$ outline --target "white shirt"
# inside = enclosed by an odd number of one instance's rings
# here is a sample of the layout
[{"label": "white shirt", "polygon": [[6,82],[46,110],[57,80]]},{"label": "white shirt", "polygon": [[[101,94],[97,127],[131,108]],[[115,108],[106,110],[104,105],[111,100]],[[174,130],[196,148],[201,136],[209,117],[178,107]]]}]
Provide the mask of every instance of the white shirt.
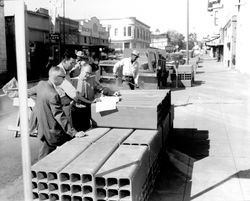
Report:
[{"label": "white shirt", "polygon": [[61,68],[62,68],[65,73],[65,77],[66,76],[64,80],[61,85],[60,85],[56,87],[56,91],[57,91],[60,97],[66,96],[64,95],[67,94],[71,99],[75,99],[77,95],[77,91],[75,87],[74,87],[70,81],[70,77],[67,73],[63,67],[62,63],[61,63],[57,66]]},{"label": "white shirt", "polygon": [[135,81],[135,84],[138,84],[139,72],[139,63],[136,61],[132,63],[131,61],[131,57],[127,58],[125,58],[119,61],[114,65],[113,72],[115,74],[117,74],[118,69],[122,67],[122,72],[123,76],[133,76]]}]

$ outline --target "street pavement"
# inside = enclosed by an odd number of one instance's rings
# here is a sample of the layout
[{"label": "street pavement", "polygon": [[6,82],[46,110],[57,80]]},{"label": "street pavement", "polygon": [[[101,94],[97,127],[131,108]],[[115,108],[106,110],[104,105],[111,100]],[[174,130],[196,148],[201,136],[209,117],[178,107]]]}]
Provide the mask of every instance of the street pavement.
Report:
[{"label": "street pavement", "polygon": [[[250,129],[249,125],[250,119],[250,77],[240,73],[235,70],[231,70],[205,55],[202,63],[200,63],[195,76],[195,83],[193,87],[181,88],[174,88],[172,91],[172,102],[175,106],[174,128],[169,140],[169,148],[163,160],[161,171],[157,179],[154,190],[149,200],[156,201],[250,201]],[[14,124],[18,108],[14,108],[8,98],[0,96],[0,191],[0,201],[16,201],[23,200],[23,187],[21,173],[21,155],[20,138],[15,138],[13,134],[6,129],[9,124]],[[37,160],[37,147],[38,143],[36,138],[30,138],[32,164]]]},{"label": "street pavement", "polygon": [[202,64],[200,63],[195,76],[195,86],[182,90],[177,90],[172,92],[172,102],[175,106],[174,130],[172,134],[169,146],[168,156],[157,181],[155,189],[149,201],[161,201],[165,200],[178,201],[250,201],[250,195],[250,107],[250,77],[233,70],[228,69],[221,64],[205,56]]}]

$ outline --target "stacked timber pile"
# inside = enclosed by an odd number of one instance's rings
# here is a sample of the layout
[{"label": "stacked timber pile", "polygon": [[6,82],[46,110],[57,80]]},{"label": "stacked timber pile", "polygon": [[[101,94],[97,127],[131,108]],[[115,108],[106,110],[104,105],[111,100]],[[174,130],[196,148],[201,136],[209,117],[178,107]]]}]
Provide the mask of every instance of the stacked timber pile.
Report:
[{"label": "stacked timber pile", "polygon": [[[76,138],[66,143],[44,158],[32,166],[32,174],[33,196],[34,200],[47,200],[102,201],[107,200],[146,201],[153,188],[158,171],[159,173],[160,154],[166,145],[166,138],[173,123],[173,108],[170,104],[170,91],[166,90],[138,91],[122,91],[122,100],[117,107],[117,111],[103,116],[104,118],[115,113],[121,113],[117,116],[113,116],[112,120],[108,126],[107,119],[96,118],[96,114],[92,111],[93,118],[98,127],[87,132],[87,136],[82,138]],[[122,121],[116,126],[112,125],[118,120]],[[129,117],[127,112],[133,112]],[[133,120],[130,122],[128,117]]]}]

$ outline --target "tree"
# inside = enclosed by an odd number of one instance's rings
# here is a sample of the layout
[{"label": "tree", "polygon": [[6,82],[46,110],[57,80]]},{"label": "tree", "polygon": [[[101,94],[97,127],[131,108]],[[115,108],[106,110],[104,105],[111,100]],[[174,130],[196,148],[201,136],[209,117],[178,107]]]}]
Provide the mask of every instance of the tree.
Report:
[{"label": "tree", "polygon": [[178,45],[179,49],[183,49],[184,45],[184,38],[185,38],[182,34],[177,32],[178,31],[172,30],[171,30],[167,31],[168,46],[169,45],[174,47]]},{"label": "tree", "polygon": [[[197,39],[197,34],[195,33],[190,33],[189,36],[189,40],[188,44],[189,50],[193,50],[191,49],[197,44],[199,44],[200,47],[200,43]],[[185,40],[184,49],[186,49],[186,42]]]}]

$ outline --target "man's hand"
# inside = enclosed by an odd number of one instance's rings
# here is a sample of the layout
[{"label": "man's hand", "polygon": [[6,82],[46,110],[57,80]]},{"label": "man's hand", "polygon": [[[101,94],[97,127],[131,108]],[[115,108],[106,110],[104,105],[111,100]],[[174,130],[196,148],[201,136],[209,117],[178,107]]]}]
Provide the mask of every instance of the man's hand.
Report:
[{"label": "man's hand", "polygon": [[137,84],[135,84],[135,88],[139,88],[139,85]]},{"label": "man's hand", "polygon": [[121,95],[119,91],[117,91],[112,95],[116,96],[120,96]]},{"label": "man's hand", "polygon": [[92,103],[101,102],[101,99],[99,98],[95,98],[92,102]]},{"label": "man's hand", "polygon": [[86,132],[80,131],[76,133],[75,136],[76,138],[80,138],[86,136],[88,134],[84,133]]}]

